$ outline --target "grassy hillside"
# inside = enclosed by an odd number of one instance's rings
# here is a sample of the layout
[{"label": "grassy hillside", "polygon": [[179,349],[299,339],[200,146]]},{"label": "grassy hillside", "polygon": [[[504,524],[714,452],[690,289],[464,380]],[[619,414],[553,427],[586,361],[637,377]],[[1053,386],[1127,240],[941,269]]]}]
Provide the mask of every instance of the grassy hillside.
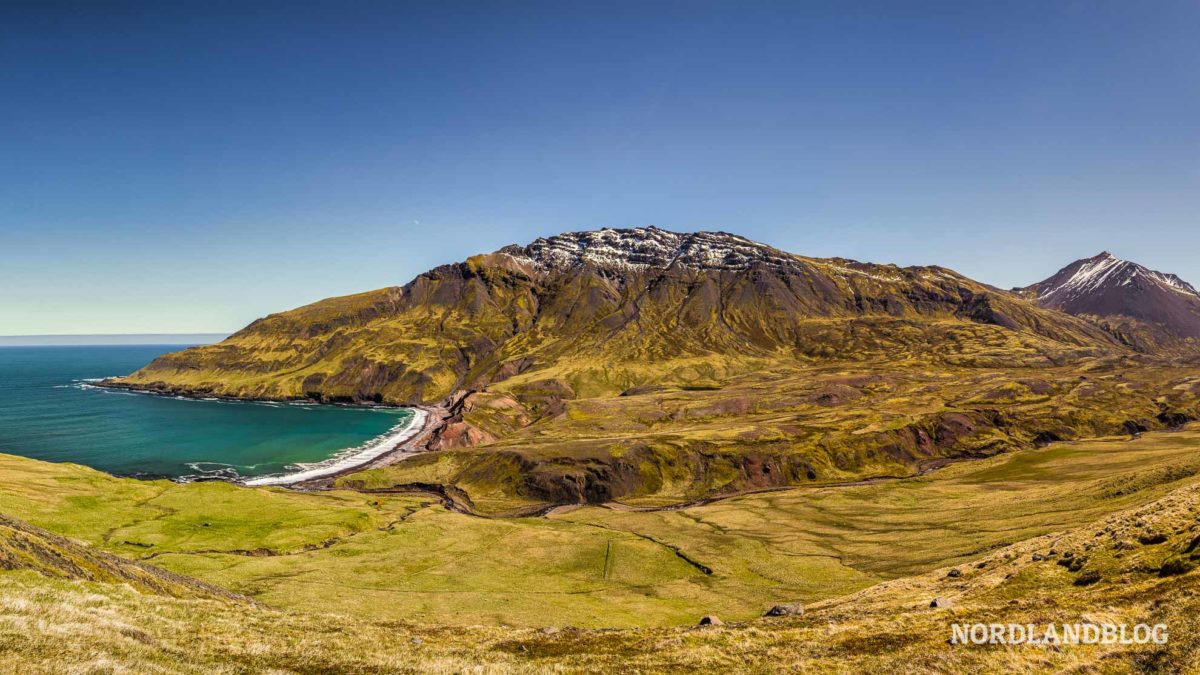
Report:
[{"label": "grassy hillside", "polygon": [[1200,432],[1188,431],[1122,439],[1061,444],[945,467],[919,478],[854,485],[802,488],[748,495],[678,510],[642,512],[623,504],[565,509],[544,518],[492,519],[456,513],[431,494],[367,494],[344,490],[312,493],[242,488],[220,483],[179,484],[114,478],[85,468],[0,456],[0,512],[56,531],[99,548],[213,583],[271,606],[296,611],[345,614],[361,618],[456,625],[496,625],[612,627],[688,625],[710,612],[729,620],[749,620],[780,601],[819,602],[883,581],[977,560],[1006,545],[1087,522],[1158,499],[1171,490],[1198,482]]},{"label": "grassy hillside", "polygon": [[93,549],[61,536],[5,516],[0,516],[0,570],[31,570],[48,577],[118,584],[141,592],[183,597],[197,597],[239,600],[236,596],[218,587],[174,574],[152,565],[127,560],[100,550]]},{"label": "grassy hillside", "polygon": [[[1180,487],[1150,502],[1078,526],[997,549],[976,558],[971,565],[937,569],[808,606],[804,616],[750,620],[725,626],[610,630],[483,627],[446,629],[405,622],[292,612],[215,600],[181,599],[141,594],[128,588],[101,583],[48,579],[27,571],[0,572],[0,668],[19,672],[106,671],[161,672],[456,672],[483,669],[488,672],[623,671],[682,672],[1107,672],[1196,672],[1199,659],[1200,576],[1193,570],[1200,486]],[[1171,641],[1164,645],[966,647],[948,644],[952,624],[962,622],[1167,624]],[[930,600],[939,596],[953,603],[949,609],[931,609]],[[1082,565],[1058,564],[1080,558]]]}]

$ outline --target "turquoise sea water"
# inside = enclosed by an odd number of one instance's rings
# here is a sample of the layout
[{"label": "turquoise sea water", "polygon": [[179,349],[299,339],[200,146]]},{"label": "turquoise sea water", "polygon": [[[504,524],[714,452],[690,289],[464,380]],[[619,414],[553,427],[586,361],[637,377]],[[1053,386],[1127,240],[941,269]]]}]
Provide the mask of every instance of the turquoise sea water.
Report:
[{"label": "turquoise sea water", "polygon": [[231,478],[283,473],[293,464],[318,462],[363,444],[406,422],[411,413],[407,410],[355,408],[304,404],[194,400],[99,389],[87,385],[87,380],[130,373],[164,352],[179,350],[183,345],[0,347],[0,452],[56,462],[74,462],[119,475],[180,478]]}]

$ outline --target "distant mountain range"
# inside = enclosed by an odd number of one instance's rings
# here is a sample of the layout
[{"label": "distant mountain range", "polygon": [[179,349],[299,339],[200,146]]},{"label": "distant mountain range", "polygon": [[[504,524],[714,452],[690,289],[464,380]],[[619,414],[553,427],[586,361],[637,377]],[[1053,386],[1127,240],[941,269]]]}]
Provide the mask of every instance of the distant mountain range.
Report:
[{"label": "distant mountain range", "polygon": [[229,333],[190,333],[188,334],[69,334],[47,335],[0,335],[0,346],[81,346],[134,345],[166,345],[170,346],[208,344],[220,341],[229,336]]}]

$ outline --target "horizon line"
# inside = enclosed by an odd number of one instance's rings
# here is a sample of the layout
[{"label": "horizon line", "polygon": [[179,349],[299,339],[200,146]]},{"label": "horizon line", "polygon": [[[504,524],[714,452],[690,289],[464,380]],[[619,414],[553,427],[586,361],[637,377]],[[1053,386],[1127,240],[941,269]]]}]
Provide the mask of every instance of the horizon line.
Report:
[{"label": "horizon line", "polygon": [[0,335],[0,347],[37,346],[96,346],[208,344],[222,340],[232,334],[231,332],[218,332],[188,333],[101,333]]},{"label": "horizon line", "polygon": [[120,333],[50,333],[28,334],[0,334],[0,338],[21,338],[44,337],[103,337],[134,336],[163,336],[186,335],[231,335],[233,331],[176,331],[174,332],[142,332]]}]

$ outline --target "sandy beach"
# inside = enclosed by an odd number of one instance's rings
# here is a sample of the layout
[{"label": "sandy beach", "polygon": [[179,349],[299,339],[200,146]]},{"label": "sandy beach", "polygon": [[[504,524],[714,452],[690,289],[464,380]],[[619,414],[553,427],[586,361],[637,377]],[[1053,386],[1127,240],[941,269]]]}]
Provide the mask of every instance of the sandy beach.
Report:
[{"label": "sandy beach", "polygon": [[380,440],[372,443],[352,454],[315,465],[307,465],[299,471],[277,476],[264,476],[242,481],[245,486],[280,486],[293,485],[342,473],[365,466],[384,456],[397,450],[399,446],[411,440],[425,429],[429,414],[426,410],[415,407],[413,416],[403,427],[392,432]]}]

